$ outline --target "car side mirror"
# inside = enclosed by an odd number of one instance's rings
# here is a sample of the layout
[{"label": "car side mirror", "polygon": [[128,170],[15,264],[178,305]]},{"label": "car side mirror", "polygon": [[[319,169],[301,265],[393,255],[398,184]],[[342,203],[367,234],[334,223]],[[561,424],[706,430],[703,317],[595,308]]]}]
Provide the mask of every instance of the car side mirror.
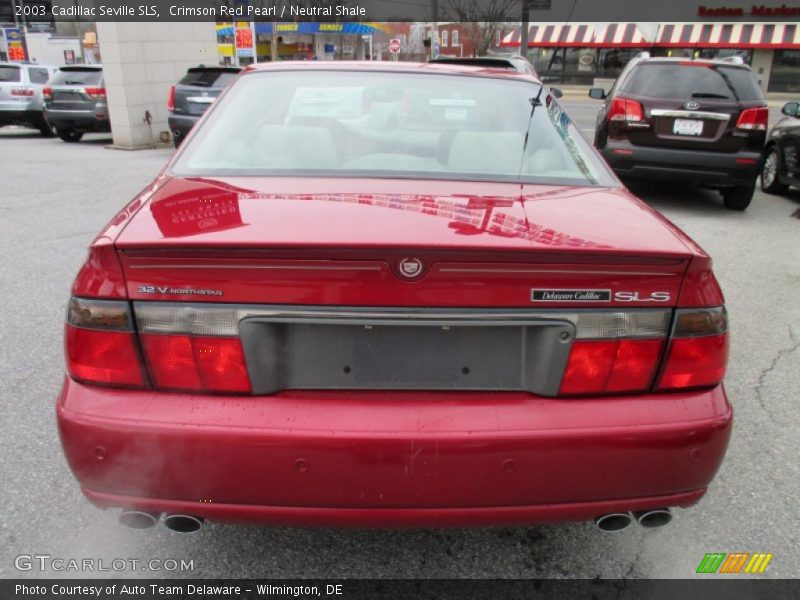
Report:
[{"label": "car side mirror", "polygon": [[561,89],[557,88],[552,88],[551,86],[550,91],[550,93],[553,97],[557,99],[563,97],[563,93]]},{"label": "car side mirror", "polygon": [[787,102],[782,108],[782,113],[788,116],[794,117],[798,117],[798,109],[800,109],[800,103],[796,102]]},{"label": "car side mirror", "polygon": [[590,98],[600,100],[607,98],[604,88],[590,88],[589,92],[588,94]]}]

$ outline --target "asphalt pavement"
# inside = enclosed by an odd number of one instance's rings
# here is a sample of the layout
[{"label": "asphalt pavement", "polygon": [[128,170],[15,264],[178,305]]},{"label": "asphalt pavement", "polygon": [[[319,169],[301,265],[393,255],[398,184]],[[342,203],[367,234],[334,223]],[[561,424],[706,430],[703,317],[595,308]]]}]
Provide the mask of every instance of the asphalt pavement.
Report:
[{"label": "asphalt pavement", "polygon": [[[730,314],[732,349],[726,385],[735,410],[735,429],[727,457],[707,496],[694,508],[678,511],[671,525],[653,531],[634,526],[615,534],[602,533],[589,523],[463,530],[387,531],[278,528],[208,524],[196,535],[180,535],[160,527],[139,532],[117,525],[117,512],[96,510],[84,499],[62,456],[55,424],[54,403],[63,376],[62,335],[64,312],[73,279],[85,256],[86,248],[100,228],[158,172],[170,155],[170,149],[129,152],[105,149],[110,139],[91,134],[79,145],[40,137],[33,132],[8,128],[0,130],[0,282],[0,431],[0,577],[87,576],[81,573],[15,569],[15,557],[42,553],[53,558],[126,559],[192,560],[193,570],[184,572],[127,570],[96,575],[180,577],[455,577],[580,578],[615,577],[690,578],[706,552],[770,552],[775,555],[764,577],[799,577],[797,556],[800,485],[798,451],[800,443],[800,218],[800,192],[790,192],[785,198],[758,193],[749,210],[741,214],[724,210],[717,194],[671,183],[642,183],[634,191],[686,231],[713,256]],[[566,109],[590,138],[597,103],[566,101]]]}]

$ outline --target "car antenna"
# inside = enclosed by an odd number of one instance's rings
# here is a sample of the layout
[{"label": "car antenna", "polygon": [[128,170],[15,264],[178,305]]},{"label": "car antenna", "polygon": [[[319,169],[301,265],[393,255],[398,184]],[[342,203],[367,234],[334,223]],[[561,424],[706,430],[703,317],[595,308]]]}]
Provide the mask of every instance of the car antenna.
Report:
[{"label": "car antenna", "polygon": [[531,109],[525,134],[518,173],[518,180],[521,176],[521,173],[524,161],[525,153],[527,148],[533,115],[537,106],[541,106],[542,103],[540,99],[543,91],[545,87],[543,83],[542,83],[535,97],[530,97],[529,101],[531,105]]}]

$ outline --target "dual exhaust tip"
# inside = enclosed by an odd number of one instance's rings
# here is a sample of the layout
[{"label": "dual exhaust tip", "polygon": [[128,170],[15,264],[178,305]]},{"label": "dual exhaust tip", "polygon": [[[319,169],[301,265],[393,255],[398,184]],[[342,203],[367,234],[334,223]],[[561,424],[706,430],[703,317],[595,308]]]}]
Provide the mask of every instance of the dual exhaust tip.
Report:
[{"label": "dual exhaust tip", "polygon": [[[123,510],[120,514],[118,519],[121,524],[130,528],[139,530],[151,528],[159,522],[161,514],[135,510]],[[163,519],[164,525],[171,530],[180,533],[193,533],[199,530],[202,526],[204,522],[204,518],[191,515],[177,514],[168,514]]]},{"label": "dual exhaust tip", "polygon": [[630,525],[634,520],[643,527],[648,528],[654,528],[661,527],[668,524],[672,519],[672,514],[670,508],[661,508],[644,511],[637,511],[630,513],[611,513],[597,517],[594,522],[598,528],[604,531],[613,532],[620,531]]},{"label": "dual exhaust tip", "polygon": [[[672,520],[672,514],[669,508],[661,508],[629,513],[611,513],[600,516],[595,519],[596,526],[603,531],[612,532],[620,531],[628,527],[634,520],[644,528],[654,528],[666,525]],[[161,514],[135,510],[123,510],[119,516],[119,522],[123,525],[133,529],[147,529],[153,527],[159,522]],[[191,515],[177,514],[167,514],[163,520],[164,524],[168,529],[180,533],[193,533],[199,530],[204,522],[204,518]]]}]

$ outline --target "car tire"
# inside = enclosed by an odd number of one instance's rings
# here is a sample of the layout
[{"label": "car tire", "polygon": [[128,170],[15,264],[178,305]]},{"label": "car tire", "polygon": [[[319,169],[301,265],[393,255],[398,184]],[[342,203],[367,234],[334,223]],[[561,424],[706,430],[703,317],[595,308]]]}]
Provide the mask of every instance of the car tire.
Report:
[{"label": "car tire", "polygon": [[764,192],[772,194],[783,194],[788,190],[788,186],[780,182],[780,155],[777,146],[771,146],[766,152],[761,171],[761,188]]},{"label": "car tire", "polygon": [[66,142],[71,143],[76,143],[80,141],[83,136],[83,132],[81,132],[71,129],[57,129],[57,134],[59,138]]},{"label": "car tire", "polygon": [[755,191],[755,181],[753,184],[736,186],[722,189],[721,192],[725,207],[732,210],[744,211],[750,204]]}]

